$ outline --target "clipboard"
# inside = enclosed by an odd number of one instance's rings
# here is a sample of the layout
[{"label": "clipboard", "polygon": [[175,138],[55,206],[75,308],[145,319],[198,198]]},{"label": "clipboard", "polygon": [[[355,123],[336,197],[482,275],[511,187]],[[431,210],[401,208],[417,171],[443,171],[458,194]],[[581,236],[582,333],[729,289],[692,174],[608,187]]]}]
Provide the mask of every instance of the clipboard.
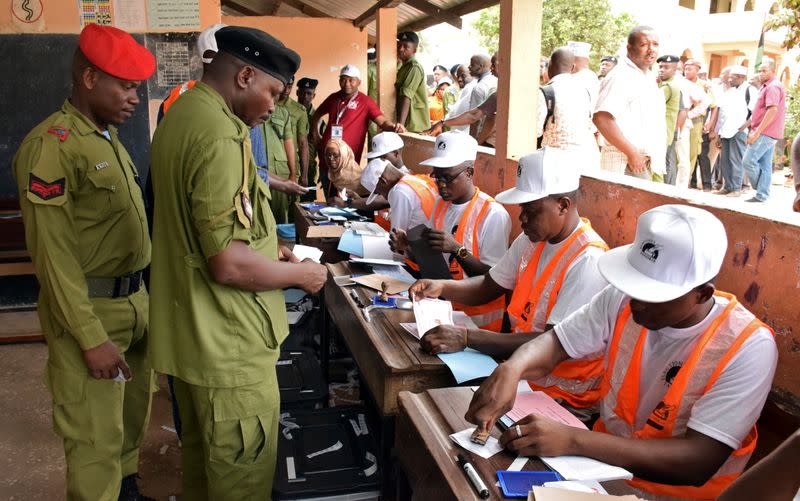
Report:
[{"label": "clipboard", "polygon": [[451,279],[452,277],[448,265],[441,252],[435,250],[430,247],[424,235],[427,229],[423,223],[408,230],[406,236],[415,261],[420,266],[420,275],[422,278],[435,279]]}]

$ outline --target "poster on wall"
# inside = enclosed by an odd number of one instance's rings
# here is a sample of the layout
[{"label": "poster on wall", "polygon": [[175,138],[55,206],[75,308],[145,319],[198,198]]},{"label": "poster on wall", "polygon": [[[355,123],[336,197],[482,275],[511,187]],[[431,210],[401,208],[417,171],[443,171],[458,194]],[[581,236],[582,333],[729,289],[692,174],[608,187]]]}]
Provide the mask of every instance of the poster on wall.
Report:
[{"label": "poster on wall", "polygon": [[157,78],[157,82],[158,86],[171,88],[181,84],[191,79],[189,45],[185,42],[165,42],[156,42]]},{"label": "poster on wall", "polygon": [[79,6],[81,27],[91,24],[106,25],[112,25],[113,21],[111,9],[110,0],[79,0]]},{"label": "poster on wall", "polygon": [[148,0],[147,8],[148,16],[148,25],[151,30],[188,29],[200,29],[200,9],[198,0]]},{"label": "poster on wall", "polygon": [[147,22],[145,6],[144,2],[127,0],[113,0],[113,11],[115,26],[123,30],[130,32],[147,32]]},{"label": "poster on wall", "polygon": [[44,8],[41,0],[12,0],[11,5],[12,19],[19,24],[29,25],[37,23],[41,20]]}]

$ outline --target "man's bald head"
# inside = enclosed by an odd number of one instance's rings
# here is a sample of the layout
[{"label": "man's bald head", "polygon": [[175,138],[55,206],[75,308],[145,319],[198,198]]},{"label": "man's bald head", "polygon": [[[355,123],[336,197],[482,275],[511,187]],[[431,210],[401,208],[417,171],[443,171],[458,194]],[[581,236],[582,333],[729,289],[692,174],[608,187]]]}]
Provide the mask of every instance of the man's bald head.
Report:
[{"label": "man's bald head", "polygon": [[551,79],[557,75],[564,73],[571,73],[575,64],[575,57],[572,51],[569,47],[563,46],[554,50],[551,55],[548,66],[548,74]]},{"label": "man's bald head", "polygon": [[478,77],[487,72],[491,70],[491,61],[490,57],[484,54],[477,54],[472,56],[470,60],[469,70],[471,75],[475,77]]}]

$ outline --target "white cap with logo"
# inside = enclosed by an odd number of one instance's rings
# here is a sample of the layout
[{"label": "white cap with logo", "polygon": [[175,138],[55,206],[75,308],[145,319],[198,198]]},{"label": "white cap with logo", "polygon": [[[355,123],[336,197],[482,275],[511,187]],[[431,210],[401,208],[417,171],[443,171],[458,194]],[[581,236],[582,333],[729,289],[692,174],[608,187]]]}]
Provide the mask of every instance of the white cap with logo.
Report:
[{"label": "white cap with logo", "polygon": [[598,262],[599,271],[610,284],[632,298],[649,303],[664,303],[680,297],[717,276],[724,260],[728,242],[724,227],[720,220],[706,210],[684,205],[663,205],[643,213],[639,218],[633,244],[617,247],[602,255]]},{"label": "white cap with logo", "polygon": [[732,75],[736,75],[747,76],[747,68],[743,66],[739,65],[735,65],[730,68],[730,74]]},{"label": "white cap with logo", "polygon": [[569,41],[567,45],[572,52],[575,57],[589,58],[592,45],[586,42],[573,41]]},{"label": "white cap with logo", "polygon": [[213,58],[208,58],[204,57],[204,53],[209,50],[216,52],[218,52],[217,42],[215,36],[216,32],[227,25],[220,23],[211,26],[202,31],[198,36],[196,44],[198,52],[201,58],[203,63],[208,64],[212,62]]},{"label": "white cap with logo", "polygon": [[467,161],[476,161],[478,144],[476,140],[468,134],[461,132],[446,132],[439,135],[436,139],[434,151],[434,156],[421,162],[419,164],[439,168],[447,168],[457,166]]},{"label": "white cap with logo", "polygon": [[361,174],[360,182],[365,189],[369,190],[370,194],[366,201],[367,205],[371,204],[378,195],[375,191],[381,176],[386,168],[390,163],[389,161],[375,158],[368,163]]},{"label": "white cap with logo", "polygon": [[516,186],[499,194],[494,198],[499,202],[505,204],[521,204],[541,199],[551,195],[569,193],[578,189],[580,181],[580,168],[583,156],[577,153],[570,152],[554,148],[546,147],[521,157],[518,163]]},{"label": "white cap with logo", "polygon": [[401,137],[396,133],[388,131],[377,134],[373,137],[371,145],[371,150],[367,155],[367,159],[372,159],[400,149],[404,147],[404,143]]},{"label": "white cap with logo", "polygon": [[361,73],[357,66],[351,64],[347,64],[341,68],[340,77],[343,76],[356,78],[361,79]]}]

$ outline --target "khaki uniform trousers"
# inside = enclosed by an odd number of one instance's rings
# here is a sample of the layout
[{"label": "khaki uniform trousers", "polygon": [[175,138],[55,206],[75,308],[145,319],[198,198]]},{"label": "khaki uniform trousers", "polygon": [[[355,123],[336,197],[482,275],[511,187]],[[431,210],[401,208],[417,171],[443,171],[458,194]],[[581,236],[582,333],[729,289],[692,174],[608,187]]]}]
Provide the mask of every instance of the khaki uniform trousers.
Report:
[{"label": "khaki uniform trousers", "polygon": [[[290,222],[289,218],[291,205],[296,197],[276,190],[270,190],[270,205],[276,224],[285,224]],[[268,168],[269,173],[276,174],[285,179],[289,179],[289,168],[287,162],[277,161],[270,159]]]},{"label": "khaki uniform trousers", "polygon": [[273,480],[276,463],[279,408],[279,394],[276,375],[273,368],[265,381],[246,386],[229,388],[215,388],[192,385],[175,377],[174,388],[182,420],[182,472],[183,499],[195,501],[239,501],[271,499]]},{"label": "khaki uniform trousers", "polygon": [[122,353],[131,370],[133,378],[127,382],[93,379],[84,362],[81,349],[72,336],[55,326],[45,300],[40,301],[39,316],[47,340],[49,355],[45,371],[45,382],[52,395],[54,431],[63,439],[67,469],[67,499],[93,501],[118,500],[122,477],[138,472],[139,449],[149,421],[151,394],[157,388],[153,372],[148,362],[146,341],[149,303],[147,292],[143,285],[141,290],[125,298],[107,299],[92,299],[93,309],[110,338]]}]

